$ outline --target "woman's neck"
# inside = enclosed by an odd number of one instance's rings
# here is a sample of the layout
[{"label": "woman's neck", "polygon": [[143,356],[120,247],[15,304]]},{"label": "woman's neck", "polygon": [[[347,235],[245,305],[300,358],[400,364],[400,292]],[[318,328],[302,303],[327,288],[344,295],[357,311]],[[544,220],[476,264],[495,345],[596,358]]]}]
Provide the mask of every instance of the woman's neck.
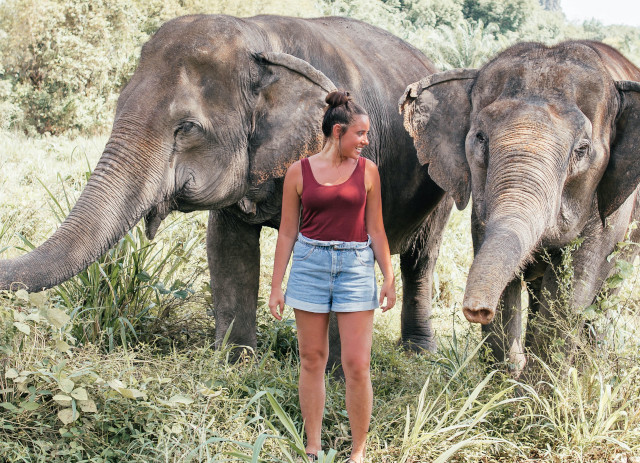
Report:
[{"label": "woman's neck", "polygon": [[332,140],[329,140],[318,154],[327,162],[333,166],[338,167],[344,163],[344,162],[349,160],[349,158],[341,154],[338,143]]}]

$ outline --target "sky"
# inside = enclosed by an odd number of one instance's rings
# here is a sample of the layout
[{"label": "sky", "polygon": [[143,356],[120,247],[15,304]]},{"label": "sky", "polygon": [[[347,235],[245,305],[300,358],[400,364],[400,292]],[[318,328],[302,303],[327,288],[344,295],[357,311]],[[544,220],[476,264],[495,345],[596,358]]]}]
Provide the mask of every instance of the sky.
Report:
[{"label": "sky", "polygon": [[568,19],[572,21],[576,21],[580,22],[594,18],[606,25],[617,24],[624,24],[640,27],[640,0],[561,0],[561,7]]}]

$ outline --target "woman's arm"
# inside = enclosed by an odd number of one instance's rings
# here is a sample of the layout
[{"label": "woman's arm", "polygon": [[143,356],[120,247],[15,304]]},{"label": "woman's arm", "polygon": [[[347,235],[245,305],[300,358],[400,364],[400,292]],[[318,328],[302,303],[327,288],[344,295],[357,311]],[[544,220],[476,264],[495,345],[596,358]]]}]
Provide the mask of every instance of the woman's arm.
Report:
[{"label": "woman's arm", "polygon": [[283,191],[281,218],[276,246],[269,304],[270,311],[276,319],[281,320],[284,309],[284,294],[282,290],[282,284],[285,272],[298,234],[302,186],[302,173],[300,160],[289,167],[285,176]]},{"label": "woman's arm", "polygon": [[[380,179],[377,167],[372,161],[366,159],[365,176],[365,186],[367,190],[367,199],[365,211],[365,223],[367,232],[371,238],[371,245],[376,259],[384,277],[383,285],[380,291],[379,301],[383,312],[387,311],[394,306],[396,301],[395,286],[395,278],[391,262],[389,246],[383,223],[381,193]],[[386,305],[382,305],[383,301],[386,296],[387,301]]]}]

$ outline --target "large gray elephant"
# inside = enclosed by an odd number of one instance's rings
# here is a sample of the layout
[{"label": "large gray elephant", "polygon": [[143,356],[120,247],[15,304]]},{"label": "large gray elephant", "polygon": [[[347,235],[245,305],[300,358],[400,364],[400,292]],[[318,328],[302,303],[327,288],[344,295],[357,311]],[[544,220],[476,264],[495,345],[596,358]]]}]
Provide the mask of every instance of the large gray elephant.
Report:
[{"label": "large gray elephant", "polygon": [[[562,332],[541,329],[558,314],[561,286],[557,270],[562,248],[580,237],[583,241],[573,255],[573,292],[568,305],[575,311],[591,304],[616,262],[607,259],[639,213],[637,187],[640,177],[640,82],[640,70],[613,48],[595,41],[570,41],[550,47],[537,43],[520,43],[504,51],[480,69],[458,69],[432,75],[410,85],[399,102],[404,111],[405,125],[414,138],[421,164],[428,164],[431,177],[453,196],[459,209],[466,205],[472,192],[472,234],[475,256],[468,277],[462,310],[469,321],[482,323],[497,360],[508,360],[517,373],[524,367],[520,274],[528,283],[530,291],[529,313],[538,321],[528,326],[524,344],[545,359],[549,343]],[[634,257],[637,247],[633,246],[626,258]],[[631,239],[638,241],[637,229]]]},{"label": "large gray elephant", "polygon": [[256,313],[260,260],[259,237],[262,226],[279,226],[283,177],[289,164],[320,149],[322,141],[320,126],[326,93],[338,87],[348,89],[371,116],[370,144],[364,154],[379,166],[382,184],[384,222],[393,253],[400,253],[404,296],[402,310],[402,339],[405,345],[432,350],[435,346],[430,320],[432,273],[447,218],[453,204],[418,162],[413,143],[396,111],[397,98],[407,82],[437,70],[421,52],[389,33],[359,21],[334,17],[308,19],[268,16],[245,18],[197,15],[170,20],[144,45],[137,69],[119,97],[111,136],[87,185],[67,219],[47,241],[32,252],[13,260],[0,262],[0,289],[24,287],[33,292],[52,287],[76,275],[114,244],[143,217],[149,238],[153,237],[163,219],[172,211],[210,210],[207,245],[216,327],[216,338],[219,343],[234,321],[229,341],[237,345],[256,347]]}]

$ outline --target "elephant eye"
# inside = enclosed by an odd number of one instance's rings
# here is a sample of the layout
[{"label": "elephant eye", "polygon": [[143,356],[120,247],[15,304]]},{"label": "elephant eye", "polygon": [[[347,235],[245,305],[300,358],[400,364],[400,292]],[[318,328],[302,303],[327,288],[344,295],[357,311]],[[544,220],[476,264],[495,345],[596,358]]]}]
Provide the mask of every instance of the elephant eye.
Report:
[{"label": "elephant eye", "polygon": [[193,122],[189,121],[182,122],[176,129],[173,136],[177,136],[179,134],[188,134],[197,128],[197,124]]},{"label": "elephant eye", "polygon": [[180,126],[180,130],[185,133],[187,133],[195,127],[195,124],[192,122],[185,122]]},{"label": "elephant eye", "polygon": [[587,140],[583,140],[578,143],[578,144],[574,149],[575,156],[577,160],[580,160],[591,151],[591,143]]},{"label": "elephant eye", "polygon": [[476,134],[476,138],[479,143],[484,144],[485,144],[487,140],[486,136],[483,132],[479,132]]}]

